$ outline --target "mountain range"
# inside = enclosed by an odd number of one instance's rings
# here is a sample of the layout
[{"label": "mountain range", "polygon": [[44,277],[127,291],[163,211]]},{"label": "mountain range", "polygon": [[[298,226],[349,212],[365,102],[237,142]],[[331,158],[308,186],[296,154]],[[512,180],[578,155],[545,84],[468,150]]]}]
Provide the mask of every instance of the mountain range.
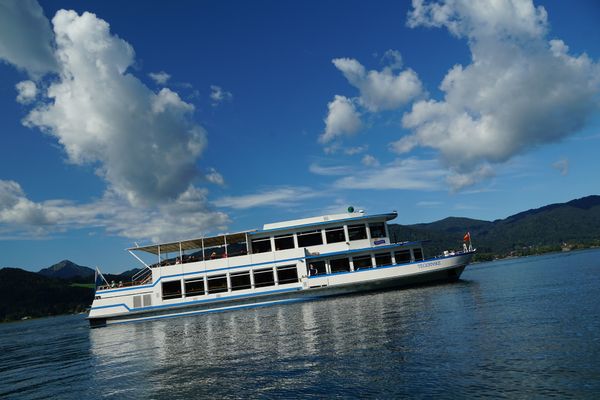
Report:
[{"label": "mountain range", "polygon": [[430,239],[428,246],[432,252],[438,253],[443,250],[457,249],[462,246],[464,235],[469,231],[474,247],[478,248],[478,255],[492,254],[496,256],[519,255],[580,246],[600,246],[600,196],[593,195],[563,203],[551,204],[543,207],[522,212],[503,219],[488,221],[457,217],[449,217],[435,222],[410,225],[390,225],[390,236],[403,240],[413,240]]}]

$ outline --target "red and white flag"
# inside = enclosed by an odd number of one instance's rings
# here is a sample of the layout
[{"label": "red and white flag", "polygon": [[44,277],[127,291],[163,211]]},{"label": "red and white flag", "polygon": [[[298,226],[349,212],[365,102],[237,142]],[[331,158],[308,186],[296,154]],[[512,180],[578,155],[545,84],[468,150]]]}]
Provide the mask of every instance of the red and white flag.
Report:
[{"label": "red and white flag", "polygon": [[470,236],[470,232],[467,232],[464,237],[463,239],[466,243],[466,241],[470,241],[471,237]]}]

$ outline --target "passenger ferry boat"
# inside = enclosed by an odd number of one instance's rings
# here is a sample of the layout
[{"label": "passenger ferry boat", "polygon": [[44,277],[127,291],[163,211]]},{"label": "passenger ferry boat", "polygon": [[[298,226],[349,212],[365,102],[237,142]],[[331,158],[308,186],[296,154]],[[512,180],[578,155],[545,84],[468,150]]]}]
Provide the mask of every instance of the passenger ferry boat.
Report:
[{"label": "passenger ferry boat", "polygon": [[[390,239],[387,222],[397,217],[397,212],[371,215],[349,209],[347,213],[266,224],[262,229],[126,249],[143,264],[144,268],[133,277],[131,282],[105,284],[97,288],[88,318],[92,327],[110,324],[206,313],[298,301],[369,290],[376,290],[428,282],[457,280],[475,252],[470,245],[459,252],[446,252],[442,255],[425,259],[421,241],[397,242]],[[145,252],[157,257],[156,264],[147,264],[134,252]]]}]

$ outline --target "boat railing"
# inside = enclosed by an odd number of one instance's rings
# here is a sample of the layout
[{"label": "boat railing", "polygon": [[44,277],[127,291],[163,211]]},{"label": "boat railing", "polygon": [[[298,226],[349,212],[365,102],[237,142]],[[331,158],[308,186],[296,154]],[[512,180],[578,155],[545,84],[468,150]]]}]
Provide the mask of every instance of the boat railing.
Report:
[{"label": "boat railing", "polygon": [[151,281],[152,277],[152,269],[148,267],[145,267],[133,275],[131,279],[131,283],[134,284],[143,284],[148,282]]}]

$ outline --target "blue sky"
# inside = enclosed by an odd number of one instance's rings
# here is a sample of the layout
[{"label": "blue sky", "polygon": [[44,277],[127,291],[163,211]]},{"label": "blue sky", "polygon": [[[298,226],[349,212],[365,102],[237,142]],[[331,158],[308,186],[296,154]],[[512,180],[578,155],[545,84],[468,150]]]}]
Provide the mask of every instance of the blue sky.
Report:
[{"label": "blue sky", "polygon": [[429,222],[454,215],[493,221],[530,208],[599,193],[600,115],[598,105],[600,86],[600,7],[595,1],[477,2],[464,1],[418,2],[254,2],[220,1],[182,2],[16,1],[0,0],[0,113],[2,144],[0,148],[0,265],[37,270],[65,258],[116,273],[138,265],[123,249],[134,244],[178,239],[261,227],[263,223],[344,211],[350,204],[373,213],[399,210],[398,224]]}]

